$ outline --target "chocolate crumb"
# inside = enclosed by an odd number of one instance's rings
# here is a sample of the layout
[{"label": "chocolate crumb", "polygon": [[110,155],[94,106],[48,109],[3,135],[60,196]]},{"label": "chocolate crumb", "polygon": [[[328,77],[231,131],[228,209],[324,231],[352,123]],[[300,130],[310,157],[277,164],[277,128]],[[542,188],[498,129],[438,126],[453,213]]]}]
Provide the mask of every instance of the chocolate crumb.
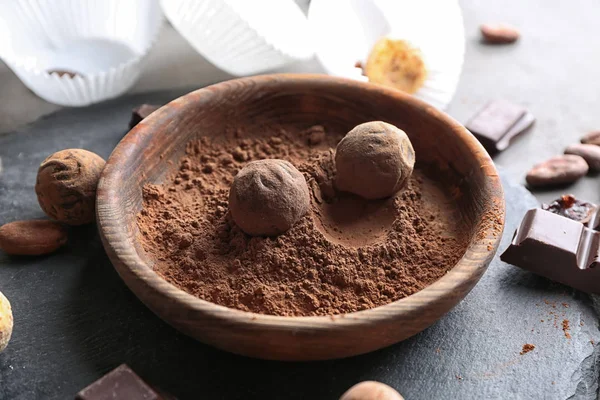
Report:
[{"label": "chocolate crumb", "polygon": [[535,349],[535,345],[531,344],[524,344],[520,353],[520,355],[523,355],[529,352],[534,350]]},{"label": "chocolate crumb", "polygon": [[571,339],[571,335],[569,332],[570,328],[569,324],[569,320],[566,319],[562,321],[562,327],[564,334],[567,339]]},{"label": "chocolate crumb", "polygon": [[322,125],[315,125],[307,130],[305,133],[307,135],[308,139],[308,143],[313,146],[315,146],[321,143],[322,143],[325,138],[325,131]]}]

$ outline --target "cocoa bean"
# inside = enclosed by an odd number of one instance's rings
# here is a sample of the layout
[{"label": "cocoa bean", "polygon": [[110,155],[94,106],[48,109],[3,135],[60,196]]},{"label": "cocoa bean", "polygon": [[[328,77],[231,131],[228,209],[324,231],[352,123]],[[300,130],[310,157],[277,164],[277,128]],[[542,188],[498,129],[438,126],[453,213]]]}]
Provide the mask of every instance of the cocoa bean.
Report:
[{"label": "cocoa bean", "polygon": [[534,166],[526,175],[526,180],[529,185],[533,187],[548,186],[562,184],[572,183],[584,176],[589,171],[589,166],[581,156],[568,154],[554,157]]},{"label": "cocoa bean", "polygon": [[55,251],[67,243],[67,231],[62,225],[54,221],[44,220],[27,220],[25,221],[15,221],[4,225],[0,227],[0,248],[8,254],[15,255],[41,255],[51,253]]},{"label": "cocoa bean", "polygon": [[588,133],[581,138],[581,143],[586,144],[590,144],[598,146],[600,146],[600,130],[598,131],[593,131]]},{"label": "cocoa bean", "polygon": [[566,148],[564,152],[565,154],[569,154],[581,156],[587,163],[590,169],[596,171],[600,170],[600,146],[589,144],[573,144]]},{"label": "cocoa bean", "polygon": [[481,33],[484,39],[487,43],[496,44],[503,44],[512,43],[518,40],[520,36],[519,31],[515,28],[506,25],[500,24],[481,24],[480,29]]}]

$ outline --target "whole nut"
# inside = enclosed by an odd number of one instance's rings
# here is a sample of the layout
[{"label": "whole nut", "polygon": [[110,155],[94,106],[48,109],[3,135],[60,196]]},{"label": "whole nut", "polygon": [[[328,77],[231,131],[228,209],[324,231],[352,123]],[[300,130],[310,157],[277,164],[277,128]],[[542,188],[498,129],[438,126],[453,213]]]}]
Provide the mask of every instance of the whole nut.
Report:
[{"label": "whole nut", "polygon": [[13,329],[13,316],[12,312],[11,305],[7,298],[0,291],[0,353],[6,349],[11,338],[12,333]]},{"label": "whole nut", "polygon": [[58,222],[46,220],[28,220],[24,221],[15,221],[4,225],[0,227],[0,248],[6,253],[12,255],[40,255],[52,253],[67,243],[68,235],[64,227]]},{"label": "whole nut", "polygon": [[596,171],[600,170],[600,147],[592,144],[573,144],[566,148],[564,152],[565,154],[569,154],[581,156],[587,163],[590,169]]},{"label": "whole nut", "polygon": [[488,43],[495,44],[503,44],[512,43],[518,40],[520,36],[519,31],[515,28],[506,25],[500,24],[483,24],[479,27],[484,40]]},{"label": "whole nut", "polygon": [[100,175],[105,165],[104,159],[94,153],[81,149],[68,149],[54,153],[43,161],[39,168],[35,188],[39,204],[46,214],[56,220],[72,225],[80,225],[90,223],[95,220],[95,207],[96,189]]},{"label": "whole nut", "polygon": [[362,123],[353,129],[337,144],[335,159],[336,170],[335,185],[340,190],[356,194],[366,199],[378,199],[390,197],[406,186],[413,171],[415,160],[415,154],[411,143],[405,132],[390,124],[379,121]]},{"label": "whole nut", "polygon": [[364,381],[353,386],[341,396],[339,400],[404,400],[404,398],[394,389],[389,386],[379,382],[373,381]]},{"label": "whole nut", "polygon": [[600,146],[600,131],[593,131],[588,133],[581,138],[581,143],[586,144],[590,144],[598,146]]},{"label": "whole nut", "polygon": [[308,212],[310,204],[310,194],[305,178],[292,164],[287,161],[275,159],[266,159],[248,163],[235,177],[229,193],[229,207],[233,220],[245,233],[255,236],[271,236],[280,234],[288,230],[302,217]]},{"label": "whole nut", "polygon": [[538,186],[547,186],[571,183],[586,175],[589,169],[588,165],[582,157],[575,155],[560,155],[552,158],[534,166],[526,175],[526,180],[529,185],[533,187]]}]

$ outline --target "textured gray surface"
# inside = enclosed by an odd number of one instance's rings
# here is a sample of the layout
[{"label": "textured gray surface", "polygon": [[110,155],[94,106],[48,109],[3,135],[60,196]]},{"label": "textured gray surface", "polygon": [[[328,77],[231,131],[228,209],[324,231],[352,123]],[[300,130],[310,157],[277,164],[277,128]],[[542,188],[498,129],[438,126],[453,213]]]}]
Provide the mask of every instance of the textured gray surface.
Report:
[{"label": "textured gray surface", "polygon": [[[449,114],[464,123],[491,98],[503,98],[522,104],[529,108],[537,118],[536,125],[507,150],[494,158],[495,162],[504,168],[508,176],[518,182],[524,182],[525,173],[534,164],[563,152],[565,147],[578,140],[587,131],[600,129],[600,114],[597,110],[600,87],[598,76],[598,66],[600,62],[600,35],[590,33],[597,31],[600,2],[593,0],[562,1],[558,0],[508,0],[504,1],[460,0],[464,15],[467,45],[464,68],[458,90],[448,110]],[[523,35],[515,45],[491,46],[481,44],[478,26],[484,22],[503,22],[518,27]],[[600,179],[596,175],[587,177],[569,187],[535,192],[536,197],[542,201],[549,201],[565,191],[574,193],[582,198],[596,202],[600,201]]]},{"label": "textured gray surface", "polygon": [[[592,341],[600,341],[596,317],[586,296],[503,263],[496,257],[478,285],[455,309],[426,331],[402,343],[368,355],[337,361],[313,363],[282,363],[253,360],[220,352],[185,337],[163,323],[143,306],[122,283],[107,259],[94,228],[73,230],[71,245],[48,258],[12,258],[0,253],[0,281],[3,291],[12,302],[15,316],[14,337],[8,349],[0,355],[0,399],[64,399],[124,361],[143,377],[183,398],[231,399],[246,398],[335,399],[346,389],[360,380],[373,379],[389,383],[410,399],[466,398],[597,398],[598,356]],[[0,137],[0,148],[5,158],[5,172],[0,181],[0,223],[42,216],[33,189],[37,166],[48,153],[67,147],[84,147],[106,157],[124,133],[132,107],[144,101],[162,103],[182,93],[172,92],[126,98],[85,109],[58,112],[13,134]],[[505,247],[525,211],[538,203],[524,188],[504,179],[507,198],[507,225],[501,249]],[[564,319],[569,319],[571,339],[566,338],[561,326]],[[525,355],[518,355],[525,343],[535,344],[535,350]]]}]

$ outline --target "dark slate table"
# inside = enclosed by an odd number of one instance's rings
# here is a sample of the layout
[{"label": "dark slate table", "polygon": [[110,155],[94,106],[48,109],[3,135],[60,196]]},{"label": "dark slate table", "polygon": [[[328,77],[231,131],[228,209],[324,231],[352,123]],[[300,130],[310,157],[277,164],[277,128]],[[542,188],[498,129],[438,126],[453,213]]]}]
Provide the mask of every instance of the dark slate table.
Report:
[{"label": "dark slate table", "polygon": [[[0,253],[0,288],[13,303],[16,327],[9,348],[0,355],[0,399],[69,399],[81,388],[124,361],[144,378],[184,399],[246,399],[250,398],[335,399],[347,388],[360,380],[377,379],[396,387],[407,399],[468,398],[552,398],[597,399],[600,369],[598,320],[589,297],[495,260],[479,284],[453,311],[422,333],[402,343],[374,353],[350,359],[315,363],[281,363],[254,360],[221,352],[187,338],[158,319],[140,303],[122,283],[105,255],[94,227],[76,230],[68,247],[52,256],[37,258],[10,258]],[[555,0],[510,1],[491,3],[462,0],[467,37],[467,53],[461,84],[448,112],[463,123],[490,98],[501,97],[527,105],[539,119],[535,128],[497,158],[507,194],[507,225],[500,250],[504,249],[525,210],[539,203],[520,184],[527,169],[534,163],[559,153],[587,130],[600,128],[597,106],[600,35],[595,35],[600,4],[593,0],[566,2]],[[0,178],[0,224],[17,219],[42,217],[33,192],[34,176],[40,161],[50,152],[69,147],[85,147],[106,157],[125,131],[131,106],[144,102],[166,101],[188,90],[126,98],[85,109],[63,111],[0,138],[0,152],[6,173]],[[503,21],[521,27],[523,39],[513,46],[490,47],[480,44],[477,27],[482,21]],[[592,201],[600,201],[597,176],[587,177],[573,186],[535,193],[539,201],[547,201],[567,191]],[[536,349],[526,355],[518,355],[524,343],[534,344]],[[570,340],[562,331],[562,320],[570,320]]]},{"label": "dark slate table", "polygon": [[[0,355],[0,399],[64,399],[124,361],[147,380],[183,398],[233,399],[242,398],[336,399],[346,388],[361,380],[374,379],[386,382],[397,388],[409,399],[507,397],[529,397],[565,398],[577,393],[592,399],[597,390],[596,347],[589,341],[600,342],[596,316],[587,297],[501,262],[496,258],[479,284],[452,312],[424,332],[398,345],[367,355],[344,360],[314,363],[284,363],[260,361],[227,354],[186,338],[161,321],[143,306],[124,285],[112,267],[93,227],[74,229],[69,247],[53,255],[36,258],[17,258],[0,255],[0,286],[13,305],[15,320],[14,337],[8,349]],[[33,189],[37,167],[47,154],[63,148],[82,147],[107,157],[124,133],[131,107],[143,101],[161,103],[178,96],[181,92],[169,92],[126,98],[83,109],[62,111],[0,139],[5,171],[0,180],[0,221],[6,222],[18,219],[42,217]],[[523,187],[505,179],[508,210],[506,231],[501,248],[505,247],[524,212],[538,203]],[[569,319],[571,339],[567,339],[561,327],[563,319]],[[525,355],[519,354],[524,343],[535,344],[535,350]]]}]

